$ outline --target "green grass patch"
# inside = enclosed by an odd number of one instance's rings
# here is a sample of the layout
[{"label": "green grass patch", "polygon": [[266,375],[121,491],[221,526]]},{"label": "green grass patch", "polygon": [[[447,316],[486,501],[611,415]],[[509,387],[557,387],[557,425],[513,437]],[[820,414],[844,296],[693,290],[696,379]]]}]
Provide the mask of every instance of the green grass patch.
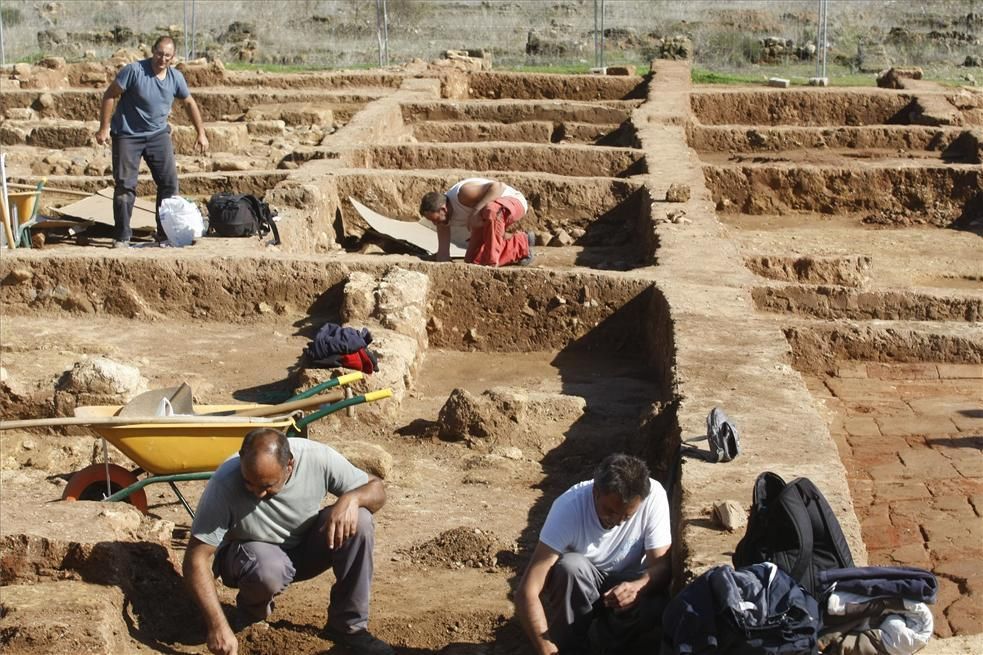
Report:
[{"label": "green grass patch", "polygon": [[[771,77],[788,79],[791,86],[809,86],[808,80],[816,75],[814,66],[803,66],[789,67],[757,67],[753,70],[732,71],[715,71],[694,67],[691,73],[693,83],[698,84],[765,85]],[[874,74],[862,74],[854,73],[845,68],[841,69],[830,67],[826,69],[830,87],[853,87],[876,86]]]},{"label": "green grass patch", "polygon": [[[559,74],[589,74],[593,66],[586,64],[571,64],[567,65],[549,64],[517,64],[513,65],[504,65],[494,70],[505,72],[540,73]],[[650,65],[635,65],[637,75],[643,76],[648,74],[650,69]],[[625,65],[627,64],[608,64],[609,67]]]}]

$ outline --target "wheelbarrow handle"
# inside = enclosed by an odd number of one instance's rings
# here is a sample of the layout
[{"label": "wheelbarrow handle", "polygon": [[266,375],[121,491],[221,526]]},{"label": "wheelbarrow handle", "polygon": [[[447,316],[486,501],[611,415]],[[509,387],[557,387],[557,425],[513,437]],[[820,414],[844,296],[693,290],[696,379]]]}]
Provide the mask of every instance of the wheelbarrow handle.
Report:
[{"label": "wheelbarrow handle", "polygon": [[301,393],[291,397],[285,402],[290,402],[307,398],[315,395],[324,390],[358,381],[364,379],[364,374],[360,371],[342,375],[323,382]]},{"label": "wheelbarrow handle", "polygon": [[386,388],[342,400],[326,406],[296,421],[295,425],[298,432],[311,423],[325,416],[351,406],[392,397],[393,393],[391,388]]}]

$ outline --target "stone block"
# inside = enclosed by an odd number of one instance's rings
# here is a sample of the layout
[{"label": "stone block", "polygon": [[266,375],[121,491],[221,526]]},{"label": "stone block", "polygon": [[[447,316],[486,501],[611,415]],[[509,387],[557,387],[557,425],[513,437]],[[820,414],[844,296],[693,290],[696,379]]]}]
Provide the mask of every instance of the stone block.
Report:
[{"label": "stone block", "polygon": [[897,482],[883,481],[874,481],[873,486],[873,494],[878,502],[891,503],[908,500],[921,502],[923,506],[933,497],[928,489],[923,483],[916,481]]},{"label": "stone block", "polygon": [[886,521],[867,521],[861,524],[861,530],[864,543],[869,550],[877,551],[880,550],[893,550],[908,542],[905,541],[905,534],[906,530],[898,528]]},{"label": "stone block", "polygon": [[605,72],[607,75],[614,76],[633,76],[637,74],[637,68],[633,65],[625,65],[623,66],[608,66]]},{"label": "stone block", "polygon": [[859,378],[863,379],[868,377],[867,366],[867,362],[848,360],[846,361],[836,361],[836,368],[837,376],[841,378]]},{"label": "stone block", "polygon": [[767,80],[767,85],[771,87],[782,88],[790,88],[790,80],[783,78],[772,77]]},{"label": "stone block", "polygon": [[868,377],[887,380],[912,380],[939,379],[939,373],[936,365],[931,363],[886,363],[872,362],[867,365]]},{"label": "stone block", "polygon": [[843,427],[848,434],[854,437],[876,437],[881,435],[880,431],[875,420],[869,416],[854,416],[852,417],[845,417],[843,421]]},{"label": "stone block", "polygon": [[899,399],[891,400],[850,400],[844,404],[844,413],[848,416],[900,417],[912,417],[914,413],[907,403]]},{"label": "stone block", "polygon": [[[961,417],[960,412],[965,411],[968,406],[967,400],[963,398],[942,396],[935,395],[928,397],[913,397],[905,401],[911,407],[915,414],[922,415],[942,415],[947,416],[955,422],[958,417]],[[982,414],[978,420],[983,420]]]},{"label": "stone block", "polygon": [[426,324],[428,311],[427,307],[430,285],[428,276],[422,273],[393,267],[383,277],[378,286],[376,297],[375,317],[386,328],[416,339],[421,346],[425,347],[427,340]]},{"label": "stone block", "polygon": [[94,131],[83,124],[81,125],[41,125],[34,128],[26,139],[28,145],[44,148],[59,149],[82,147],[87,147],[94,143]]},{"label": "stone block", "polygon": [[245,124],[250,135],[261,136],[284,136],[286,129],[286,123],[282,120],[275,119],[271,120],[260,120],[250,121]]},{"label": "stone block", "polygon": [[3,585],[3,612],[0,616],[0,632],[3,636],[4,651],[8,653],[47,653],[57,655],[74,655],[78,653],[120,653],[130,651],[133,646],[128,639],[129,631],[123,620],[125,602],[123,592],[117,587],[96,585],[75,581],[60,581],[21,585]]},{"label": "stone block", "polygon": [[946,608],[946,618],[954,635],[979,635],[983,624],[983,604],[978,596],[970,596],[966,595],[958,599]]},{"label": "stone block", "polygon": [[23,127],[11,125],[6,121],[0,125],[0,145],[20,145],[25,144],[29,133],[28,129]]},{"label": "stone block", "polygon": [[341,311],[341,321],[346,324],[354,324],[363,323],[373,315],[376,303],[375,296],[377,281],[375,277],[367,273],[357,271],[349,272],[344,289],[344,296]]},{"label": "stone block", "polygon": [[[239,153],[248,152],[250,148],[250,139],[247,124],[243,123],[210,123],[205,126],[206,135],[208,139],[211,152]],[[195,145],[197,138],[197,133],[193,126],[181,125],[174,125],[172,129],[172,139],[176,153],[188,155],[195,153]]]},{"label": "stone block", "polygon": [[[955,413],[949,417],[956,426],[960,432],[964,432],[978,435],[983,434],[983,415],[978,416],[974,415],[964,415],[960,413]],[[978,409],[972,411],[981,412]]]},{"label": "stone block", "polygon": [[6,118],[10,120],[18,120],[31,121],[37,119],[37,114],[31,107],[11,107],[6,110],[5,113]]},{"label": "stone block", "polygon": [[829,379],[827,384],[835,395],[843,400],[862,401],[889,401],[898,399],[897,385],[887,381],[858,379]]},{"label": "stone block", "polygon": [[983,364],[953,364],[941,363],[936,365],[941,379],[983,379]]},{"label": "stone block", "polygon": [[889,562],[891,565],[916,567],[932,570],[932,562],[929,551],[920,543],[912,543],[889,551]]},{"label": "stone block", "polygon": [[906,451],[901,451],[899,455],[907,471],[910,475],[920,479],[929,478],[953,478],[959,475],[953,466],[951,460],[934,450],[920,450],[910,449]]},{"label": "stone block", "polygon": [[868,468],[868,473],[871,479],[876,482],[895,482],[913,477],[909,471],[900,462],[894,461],[888,461]]},{"label": "stone block", "polygon": [[946,416],[920,416],[898,417],[884,416],[875,419],[881,432],[884,436],[926,435],[933,436],[956,433],[959,431],[953,422]]},{"label": "stone block", "polygon": [[974,478],[978,479],[983,478],[983,457],[977,452],[968,451],[964,456],[952,458],[952,465],[962,478],[972,479]]},{"label": "stone block", "polygon": [[393,470],[393,457],[388,451],[377,445],[368,442],[340,440],[331,445],[355,466],[384,480],[391,478]]}]

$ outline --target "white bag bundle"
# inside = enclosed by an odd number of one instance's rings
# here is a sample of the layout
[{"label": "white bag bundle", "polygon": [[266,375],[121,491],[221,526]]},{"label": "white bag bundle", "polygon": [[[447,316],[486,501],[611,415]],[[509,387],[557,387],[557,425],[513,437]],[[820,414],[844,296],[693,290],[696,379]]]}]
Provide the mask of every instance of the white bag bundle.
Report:
[{"label": "white bag bundle", "polygon": [[179,196],[173,196],[162,201],[159,211],[161,223],[167,238],[171,245],[178,247],[191,245],[194,240],[201,237],[204,231],[203,217],[195,204]]}]

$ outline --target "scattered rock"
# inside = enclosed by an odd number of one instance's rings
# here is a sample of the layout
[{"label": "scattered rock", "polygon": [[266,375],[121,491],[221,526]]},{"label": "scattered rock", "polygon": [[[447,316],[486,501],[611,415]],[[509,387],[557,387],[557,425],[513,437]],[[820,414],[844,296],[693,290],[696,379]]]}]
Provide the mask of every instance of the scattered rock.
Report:
[{"label": "scattered rock", "polygon": [[392,474],[394,461],[393,457],[388,451],[377,445],[368,442],[340,440],[334,447],[355,466],[384,480],[390,478]]},{"label": "scattered rock", "polygon": [[574,237],[569,234],[565,229],[559,229],[552,237],[547,244],[552,247],[567,246],[571,245],[575,242]]},{"label": "scattered rock", "polygon": [[883,88],[904,89],[903,79],[908,79],[921,80],[923,76],[923,72],[921,68],[915,67],[908,68],[892,67],[881,72],[876,78],[877,86]]},{"label": "scattered rock", "polygon": [[43,58],[38,62],[38,66],[54,70],[60,70],[66,67],[66,62],[64,58],[55,56],[48,56]]},{"label": "scattered rock", "polygon": [[635,65],[625,65],[623,66],[610,66],[606,68],[606,74],[612,76],[633,76],[637,74]]},{"label": "scattered rock", "polygon": [[95,356],[75,363],[72,369],[63,377],[58,386],[59,390],[77,394],[88,394],[118,396],[127,401],[148,389],[148,380],[142,376],[137,367],[99,356]]},{"label": "scattered rock", "polygon": [[523,454],[522,450],[516,447],[504,447],[497,453],[506,458],[512,460],[518,461],[523,459]]},{"label": "scattered rock", "polygon": [[689,186],[684,184],[672,183],[666,193],[666,201],[669,202],[680,203],[687,202],[691,196],[691,191]]},{"label": "scattered rock", "polygon": [[49,93],[44,93],[39,96],[37,100],[37,104],[43,109],[52,109],[55,105],[55,101],[53,96]]},{"label": "scattered rock", "polygon": [[742,528],[747,525],[747,513],[744,507],[736,501],[730,500],[725,500],[714,504],[712,510],[712,517],[716,525],[733,532]]},{"label": "scattered rock", "polygon": [[7,279],[13,282],[18,283],[26,282],[32,279],[34,274],[30,269],[18,268],[12,270],[9,274]]}]

